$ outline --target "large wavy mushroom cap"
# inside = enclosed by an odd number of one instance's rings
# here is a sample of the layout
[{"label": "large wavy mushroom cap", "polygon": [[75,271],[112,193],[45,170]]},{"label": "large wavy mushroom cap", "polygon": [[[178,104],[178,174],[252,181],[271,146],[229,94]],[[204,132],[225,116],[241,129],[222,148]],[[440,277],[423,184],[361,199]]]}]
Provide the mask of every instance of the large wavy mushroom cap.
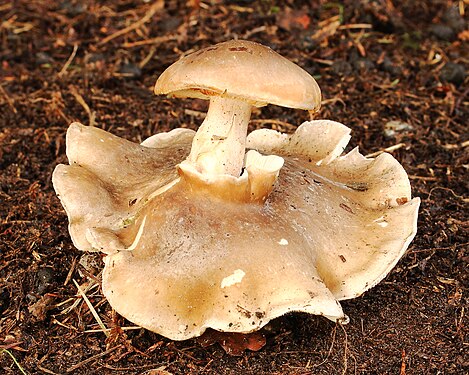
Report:
[{"label": "large wavy mushroom cap", "polygon": [[[305,122],[291,136],[270,130],[257,130],[245,137],[251,106],[268,103],[314,108],[319,105],[320,98],[316,83],[269,49],[253,43],[240,41],[223,43],[183,58],[163,73],[156,86],[159,92],[179,96],[209,97],[211,102],[206,120],[197,133],[183,128],[155,135],[138,145],[99,129],[74,123],[67,132],[67,154],[70,165],[57,165],[53,175],[54,187],[67,213],[72,240],[78,249],[105,252],[103,291],[112,307],[132,322],[170,338],[180,340],[200,335],[209,327],[222,331],[247,333],[258,329],[277,317],[291,311],[301,311],[343,322],[347,319],[338,301],[359,296],[382,280],[402,256],[415,235],[419,200],[411,197],[409,180],[402,166],[386,152],[375,159],[364,158],[356,148],[343,156],[343,151],[350,139],[350,129],[340,123],[325,120]],[[217,73],[205,71],[220,66]],[[291,94],[283,96],[281,86]]]},{"label": "large wavy mushroom cap", "polygon": [[262,152],[275,152],[284,157],[285,161],[272,192],[264,199],[265,185],[250,182],[249,172],[272,179],[271,163],[267,163],[265,170],[248,160],[248,172],[237,179],[228,178],[216,183],[208,182],[189,172],[177,171],[177,163],[187,156],[194,133],[188,129],[155,135],[140,146],[98,129],[73,124],[68,132],[67,152],[71,165],[59,165],[53,175],[54,186],[68,214],[73,242],[81,250],[106,252],[103,279],[103,290],[111,305],[130,321],[175,340],[181,340],[200,335],[209,327],[222,331],[249,332],[258,329],[274,318],[291,311],[301,311],[325,316],[333,321],[346,319],[338,301],[359,296],[384,278],[401,257],[415,234],[419,199],[411,199],[408,179],[399,163],[389,153],[368,160],[355,150],[343,156],[337,155],[337,145],[343,145],[350,129],[340,124],[327,121],[314,121],[303,124],[291,137],[271,131],[255,131],[249,136],[248,145]]}]

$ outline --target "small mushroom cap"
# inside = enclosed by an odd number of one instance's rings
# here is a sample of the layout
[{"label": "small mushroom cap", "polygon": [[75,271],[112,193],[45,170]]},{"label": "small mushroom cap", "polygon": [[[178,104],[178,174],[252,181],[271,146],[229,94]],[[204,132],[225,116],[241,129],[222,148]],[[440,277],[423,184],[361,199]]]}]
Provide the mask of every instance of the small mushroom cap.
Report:
[{"label": "small mushroom cap", "polygon": [[155,94],[163,94],[178,97],[189,97],[207,99],[212,95],[221,95],[243,99],[257,106],[261,106],[269,103],[286,107],[308,110],[318,110],[321,102],[321,94],[319,86],[311,75],[295,64],[280,55],[268,47],[249,41],[233,40],[209,47],[188,55],[179,60],[164,71],[158,79],[155,86]]}]

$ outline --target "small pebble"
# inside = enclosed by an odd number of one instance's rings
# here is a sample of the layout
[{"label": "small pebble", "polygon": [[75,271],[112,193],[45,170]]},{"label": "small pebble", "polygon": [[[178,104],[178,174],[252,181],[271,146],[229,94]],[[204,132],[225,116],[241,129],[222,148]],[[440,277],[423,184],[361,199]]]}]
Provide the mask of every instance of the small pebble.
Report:
[{"label": "small pebble", "polygon": [[456,37],[456,35],[453,29],[449,26],[441,24],[434,24],[429,27],[429,31],[436,37],[441,40],[448,41],[453,41]]},{"label": "small pebble", "polygon": [[466,26],[466,23],[464,19],[461,15],[459,11],[458,7],[454,6],[449,8],[445,11],[445,12],[442,18],[443,22],[453,29],[455,33],[458,33],[464,30]]},{"label": "small pebble", "polygon": [[123,76],[127,78],[138,78],[141,76],[142,72],[140,68],[135,64],[131,63],[127,63],[129,64],[125,64],[120,67],[118,73]]},{"label": "small pebble", "polygon": [[36,63],[39,65],[50,63],[54,62],[54,60],[48,53],[44,52],[39,52],[35,54],[36,59]]},{"label": "small pebble", "polygon": [[74,17],[79,15],[84,12],[87,8],[87,6],[86,5],[81,3],[82,2],[76,2],[65,0],[60,4],[60,8],[65,11],[68,16]]},{"label": "small pebble", "polygon": [[158,26],[160,27],[162,31],[166,33],[166,32],[175,31],[182,23],[182,22],[181,18],[177,17],[166,17],[162,19],[159,22]]},{"label": "small pebble", "polygon": [[394,65],[392,61],[387,57],[385,57],[383,61],[382,66],[383,70],[391,74],[391,75],[398,76],[402,74],[402,69],[398,66]]},{"label": "small pebble", "polygon": [[463,65],[451,62],[448,62],[442,69],[439,76],[442,81],[453,83],[457,85],[459,85],[464,82],[465,78],[465,69]]},{"label": "small pebble", "polygon": [[345,76],[350,75],[352,71],[352,67],[351,64],[346,61],[342,60],[339,60],[334,62],[331,66],[333,73],[340,76]]},{"label": "small pebble", "polygon": [[372,61],[366,58],[357,58],[357,59],[353,61],[353,67],[358,71],[364,71],[366,72],[371,70],[374,69],[375,65]]},{"label": "small pebble", "polygon": [[100,61],[104,61],[105,59],[105,55],[101,53],[93,53],[89,55],[88,58],[87,62],[90,63],[94,63]]},{"label": "small pebble", "polygon": [[41,268],[37,273],[37,293],[39,294],[43,294],[46,290],[49,285],[53,282],[54,278],[54,272],[52,268]]}]

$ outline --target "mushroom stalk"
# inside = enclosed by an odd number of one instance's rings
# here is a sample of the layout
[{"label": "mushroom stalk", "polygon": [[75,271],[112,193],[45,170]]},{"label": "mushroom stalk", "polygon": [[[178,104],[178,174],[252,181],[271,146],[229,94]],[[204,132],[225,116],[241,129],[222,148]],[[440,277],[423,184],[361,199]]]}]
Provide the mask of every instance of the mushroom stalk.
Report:
[{"label": "mushroom stalk", "polygon": [[240,176],[244,160],[247,131],[248,124],[250,119],[252,105],[245,101],[237,99],[215,96],[211,96],[210,101],[209,108],[205,119],[195,135],[188,161],[192,163],[201,174],[212,175],[230,174],[237,177]]}]

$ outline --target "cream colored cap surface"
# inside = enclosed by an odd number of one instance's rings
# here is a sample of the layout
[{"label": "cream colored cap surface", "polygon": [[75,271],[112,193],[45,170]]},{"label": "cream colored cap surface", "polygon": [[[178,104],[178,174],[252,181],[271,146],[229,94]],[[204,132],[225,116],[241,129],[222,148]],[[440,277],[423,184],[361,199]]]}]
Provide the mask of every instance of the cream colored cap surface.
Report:
[{"label": "cream colored cap surface", "polygon": [[297,65],[283,57],[268,47],[250,41],[232,40],[209,47],[185,56],[165,70],[158,79],[155,86],[155,94],[164,94],[177,97],[191,97],[207,99],[212,95],[220,95],[239,98],[248,101],[257,106],[261,106],[269,103],[286,107],[308,110],[318,110],[321,102],[321,94],[319,86],[311,75]]},{"label": "cream colored cap surface", "polygon": [[[139,146],[97,128],[72,123],[67,135],[67,155],[71,165],[58,165],[53,174],[53,184],[68,214],[72,239],[79,249],[103,251],[106,255],[102,281],[103,293],[113,308],[132,322],[174,340],[182,340],[201,335],[208,327],[221,331],[246,333],[259,329],[276,317],[295,311],[322,315],[333,321],[348,321],[338,301],[357,297],[382,280],[402,257],[416,233],[419,199],[411,197],[409,180],[402,166],[389,154],[384,153],[375,159],[366,158],[355,149],[344,155],[337,150],[343,150],[349,138],[350,129],[335,121],[319,120],[303,123],[292,136],[265,129],[257,130],[249,134],[245,176],[202,180],[178,161],[186,159],[195,132],[184,128],[154,135]],[[263,204],[259,183],[251,183],[254,174],[259,174],[272,190]],[[271,172],[281,168],[276,183],[272,186]],[[258,152],[277,154],[272,163]],[[250,202],[252,192],[261,198]],[[278,155],[286,162],[281,167]]]}]

